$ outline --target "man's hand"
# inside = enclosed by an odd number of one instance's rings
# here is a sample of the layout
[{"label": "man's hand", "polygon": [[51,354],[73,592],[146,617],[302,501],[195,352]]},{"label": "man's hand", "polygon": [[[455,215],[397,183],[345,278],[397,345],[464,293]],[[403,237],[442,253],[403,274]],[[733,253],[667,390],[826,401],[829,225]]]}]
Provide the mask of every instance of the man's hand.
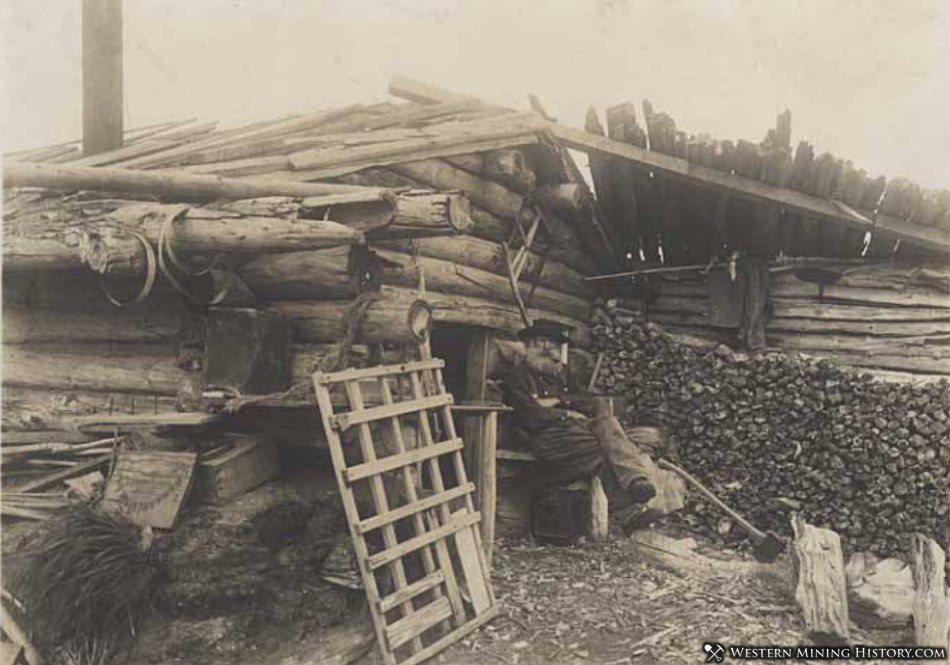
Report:
[{"label": "man's hand", "polygon": [[579,420],[586,420],[589,418],[585,414],[572,410],[567,410],[567,414],[572,418]]},{"label": "man's hand", "polygon": [[557,397],[547,397],[545,398],[537,398],[537,401],[540,406],[547,408],[552,408],[558,406],[561,400]]}]

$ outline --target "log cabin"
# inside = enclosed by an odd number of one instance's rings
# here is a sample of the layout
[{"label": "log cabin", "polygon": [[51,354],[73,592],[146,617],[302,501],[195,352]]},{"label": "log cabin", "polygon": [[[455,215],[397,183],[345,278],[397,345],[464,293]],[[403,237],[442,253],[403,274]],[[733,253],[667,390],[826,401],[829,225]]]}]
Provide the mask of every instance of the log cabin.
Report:
[{"label": "log cabin", "polygon": [[[819,155],[805,142],[790,150],[790,114],[783,114],[762,143],[716,141],[677,130],[673,119],[644,103],[644,127],[630,103],[608,109],[606,133],[593,111],[583,132],[555,122],[540,112],[518,112],[397,76],[389,92],[407,102],[361,105],[222,129],[207,123],[173,123],[126,133],[123,147],[83,157],[75,144],[10,155],[5,160],[3,275],[3,434],[24,441],[63,440],[91,418],[121,429],[128,422],[175,428],[182,414],[216,413],[216,426],[267,437],[288,448],[321,446],[323,436],[308,377],[319,369],[397,362],[424,351],[445,360],[447,384],[460,405],[501,403],[491,375],[516,331],[535,318],[558,320],[571,329],[571,369],[585,384],[594,367],[589,326],[591,307],[611,297],[641,318],[710,343],[735,343],[736,317],[718,310],[713,285],[742,256],[768,262],[772,314],[766,325],[768,346],[830,359],[893,381],[931,381],[950,375],[950,273],[947,266],[950,196],[900,179],[872,178],[846,160]],[[484,456],[485,418],[462,416],[470,475],[494,494],[494,453]],[[525,506],[498,507],[508,534],[525,530]],[[589,155],[589,178],[577,167],[572,150]]]}]

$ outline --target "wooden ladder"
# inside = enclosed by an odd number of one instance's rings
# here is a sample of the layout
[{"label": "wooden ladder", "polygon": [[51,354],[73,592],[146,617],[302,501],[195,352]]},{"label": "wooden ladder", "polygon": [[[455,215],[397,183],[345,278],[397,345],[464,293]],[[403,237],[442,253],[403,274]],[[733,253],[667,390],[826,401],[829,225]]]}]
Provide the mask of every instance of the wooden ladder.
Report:
[{"label": "wooden ladder", "polygon": [[411,665],[429,659],[497,615],[499,607],[494,598],[479,529],[480,515],[473,507],[474,484],[467,479],[462,453],[463,443],[456,432],[452,414],[452,395],[446,392],[442,375],[443,360],[435,359],[396,365],[313,374],[315,391],[347,520],[383,658],[388,665]]}]

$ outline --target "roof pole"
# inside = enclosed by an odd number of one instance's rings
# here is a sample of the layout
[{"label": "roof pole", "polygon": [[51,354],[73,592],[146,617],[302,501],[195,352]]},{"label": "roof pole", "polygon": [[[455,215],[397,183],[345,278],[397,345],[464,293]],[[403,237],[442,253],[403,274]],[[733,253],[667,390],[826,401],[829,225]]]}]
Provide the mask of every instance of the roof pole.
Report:
[{"label": "roof pole", "polygon": [[123,77],[122,0],[82,0],[82,40],[83,58],[82,62],[83,94],[83,152],[86,156],[122,147],[123,139]]}]

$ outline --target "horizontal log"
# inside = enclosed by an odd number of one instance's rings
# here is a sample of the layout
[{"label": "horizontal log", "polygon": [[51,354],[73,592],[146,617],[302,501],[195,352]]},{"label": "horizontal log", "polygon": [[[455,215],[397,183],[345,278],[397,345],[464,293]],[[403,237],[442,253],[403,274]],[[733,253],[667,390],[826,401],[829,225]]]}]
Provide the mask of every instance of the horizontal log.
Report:
[{"label": "horizontal log", "polygon": [[943,375],[936,374],[934,375],[869,368],[861,368],[861,372],[868,374],[875,379],[883,382],[905,384],[922,385],[926,385],[946,379]]},{"label": "horizontal log", "polygon": [[[362,322],[356,332],[354,341],[361,343],[417,343],[426,338],[432,319],[431,311],[426,301],[411,293],[402,298],[378,297],[366,305]],[[277,301],[270,304],[270,308],[290,318],[294,328],[295,342],[320,343],[338,341],[345,335],[350,318],[356,315],[353,309],[353,301]]]},{"label": "horizontal log", "polygon": [[[484,327],[514,335],[525,326],[519,310],[517,306],[482,298],[449,294],[427,289],[424,295],[426,301],[433,309],[433,319],[435,323],[449,323]],[[571,343],[582,348],[588,348],[591,344],[590,330],[586,322],[576,320],[554,311],[528,308],[528,315],[534,319],[545,319],[559,321],[571,329]],[[417,290],[398,287],[384,286],[381,291],[384,297],[395,300],[405,300],[418,294]]]},{"label": "horizontal log", "polygon": [[865,355],[861,354],[831,351],[816,351],[802,352],[828,360],[844,366],[850,366],[858,368],[876,368],[911,373],[936,375],[950,377],[950,359],[919,358],[887,355]]},{"label": "horizontal log", "polygon": [[[947,331],[947,324],[939,321],[871,321],[798,318],[776,318],[769,321],[766,326],[768,331],[801,332],[831,332],[870,335],[880,337],[915,337],[929,335],[939,335]],[[674,324],[696,326],[704,326],[726,330],[734,328],[734,326],[718,325],[707,316],[696,314],[657,312],[650,314],[650,320],[663,324]]]},{"label": "horizontal log", "polygon": [[72,344],[96,342],[111,343],[172,343],[178,338],[183,310],[182,300],[174,296],[160,296],[148,300],[139,306],[119,309],[106,302],[104,297],[100,306],[93,309],[27,306],[14,302],[6,303],[3,310],[2,324],[4,344],[18,344],[59,342]]},{"label": "horizontal log", "polygon": [[840,351],[850,353],[870,355],[880,354],[907,357],[945,359],[950,358],[950,334],[936,336],[883,338],[836,334],[786,334],[773,332],[768,335],[769,343],[780,347],[801,350]]},{"label": "horizontal log", "polygon": [[70,431],[76,417],[98,414],[130,414],[170,412],[176,410],[176,399],[171,396],[153,394],[149,395],[111,391],[100,392],[51,388],[24,388],[4,384],[2,392],[2,426],[5,434],[10,431],[47,430],[51,431],[49,442],[62,440],[55,436],[55,431]]},{"label": "horizontal log", "polygon": [[483,177],[511,188],[519,193],[526,194],[533,193],[537,185],[537,175],[528,162],[523,151],[515,149],[507,149],[503,150],[494,150],[485,154],[483,158],[483,166],[479,173]]},{"label": "horizontal log", "polygon": [[469,232],[474,224],[468,199],[458,193],[407,192],[396,197],[396,209],[390,224],[374,231],[371,235],[376,238],[410,238],[462,234]]},{"label": "horizontal log", "polygon": [[[405,252],[417,251],[421,255],[487,271],[503,276],[507,275],[505,253],[500,243],[468,235],[450,238],[428,238],[411,241],[385,241],[374,243],[374,246]],[[581,273],[552,258],[543,258],[537,253],[529,251],[527,261],[522,272],[522,283],[537,281],[539,285],[558,291],[583,298],[593,299],[597,292]]]},{"label": "horizontal log", "polygon": [[115,168],[54,166],[38,164],[11,164],[4,169],[3,176],[4,187],[43,187],[62,190],[81,190],[128,193],[177,201],[207,201],[225,198],[238,199],[272,196],[316,196],[357,191],[353,186],[321,183],[306,183],[264,178],[227,179],[218,176],[175,173],[156,173]]},{"label": "horizontal log", "polygon": [[60,240],[53,239],[31,238],[19,237],[8,234],[4,237],[3,246],[3,272],[20,272],[54,270],[73,270],[83,266],[83,262],[76,247],[71,246]]},{"label": "horizontal log", "polygon": [[186,381],[187,373],[176,365],[176,357],[170,345],[135,345],[131,344],[111,345],[107,344],[78,346],[50,344],[46,345],[10,345],[3,348],[4,385],[34,388],[51,388],[69,390],[111,391],[163,395],[174,395]]},{"label": "horizontal log", "polygon": [[[414,180],[437,189],[458,189],[465,192],[474,206],[480,207],[489,213],[511,221],[538,214],[524,197],[496,183],[482,179],[440,160],[427,160],[396,165],[393,170]],[[586,253],[577,235],[568,223],[551,214],[546,214],[544,228],[550,239],[551,246],[559,248],[560,254],[557,258],[586,274],[596,274],[598,270],[597,261]],[[479,223],[475,218],[476,229]]]},{"label": "horizontal log", "polygon": [[[569,243],[547,242],[542,238],[536,237],[531,246],[534,252],[564,265],[577,272],[585,275],[599,272],[588,257],[577,249],[577,245]],[[473,224],[470,234],[480,239],[501,243],[507,242],[512,235],[515,223],[510,219],[505,219],[489,212],[471,200],[471,215]],[[382,169],[368,169],[359,173],[341,177],[341,181],[354,185],[398,188],[423,188],[429,185],[392,170]],[[462,190],[466,189],[463,180],[457,179],[463,183]],[[452,186],[447,183],[443,189]]]},{"label": "horizontal log", "polygon": [[[935,359],[927,357],[916,357],[882,354],[870,354],[810,349],[790,349],[777,346],[791,353],[799,353],[829,360],[840,365],[860,368],[875,368],[917,374],[950,375],[950,359]],[[734,332],[705,326],[687,325],[664,323],[662,328],[675,333],[680,333],[708,340],[712,343],[735,343]]]},{"label": "horizontal log", "polygon": [[360,293],[363,284],[372,280],[367,252],[362,248],[338,247],[329,249],[273,254],[261,254],[238,268],[237,273],[253,292],[265,300],[300,299],[325,300],[351,299]]},{"label": "horizontal log", "polygon": [[[892,305],[909,307],[950,308],[950,296],[933,291],[911,287],[903,290],[860,288],[833,285],[825,287],[823,294],[823,301],[831,304],[842,302],[871,305]],[[812,299],[817,302],[819,298],[820,285],[795,279],[773,280],[771,287],[771,295],[776,298],[786,299],[793,298]],[[665,296],[706,297],[708,292],[706,283],[694,280],[657,280],[658,292]]]},{"label": "horizontal log", "polygon": [[[380,270],[381,283],[411,288],[417,287],[421,276],[425,281],[426,288],[445,293],[482,298],[514,304],[518,302],[507,278],[492,272],[460,265],[450,261],[422,256],[415,257],[409,254],[378,248],[375,253],[385,261]],[[519,283],[520,296],[526,304],[541,309],[557,311],[573,319],[587,320],[590,308],[589,302],[575,296],[564,294],[542,286],[533,289],[530,284]]]},{"label": "horizontal log", "polygon": [[249,253],[292,251],[358,244],[363,241],[363,233],[333,220],[227,215],[217,211],[177,205],[143,204],[125,206],[106,216],[102,221],[115,223],[140,232],[153,243],[157,245],[164,231],[171,246],[181,251]]}]

